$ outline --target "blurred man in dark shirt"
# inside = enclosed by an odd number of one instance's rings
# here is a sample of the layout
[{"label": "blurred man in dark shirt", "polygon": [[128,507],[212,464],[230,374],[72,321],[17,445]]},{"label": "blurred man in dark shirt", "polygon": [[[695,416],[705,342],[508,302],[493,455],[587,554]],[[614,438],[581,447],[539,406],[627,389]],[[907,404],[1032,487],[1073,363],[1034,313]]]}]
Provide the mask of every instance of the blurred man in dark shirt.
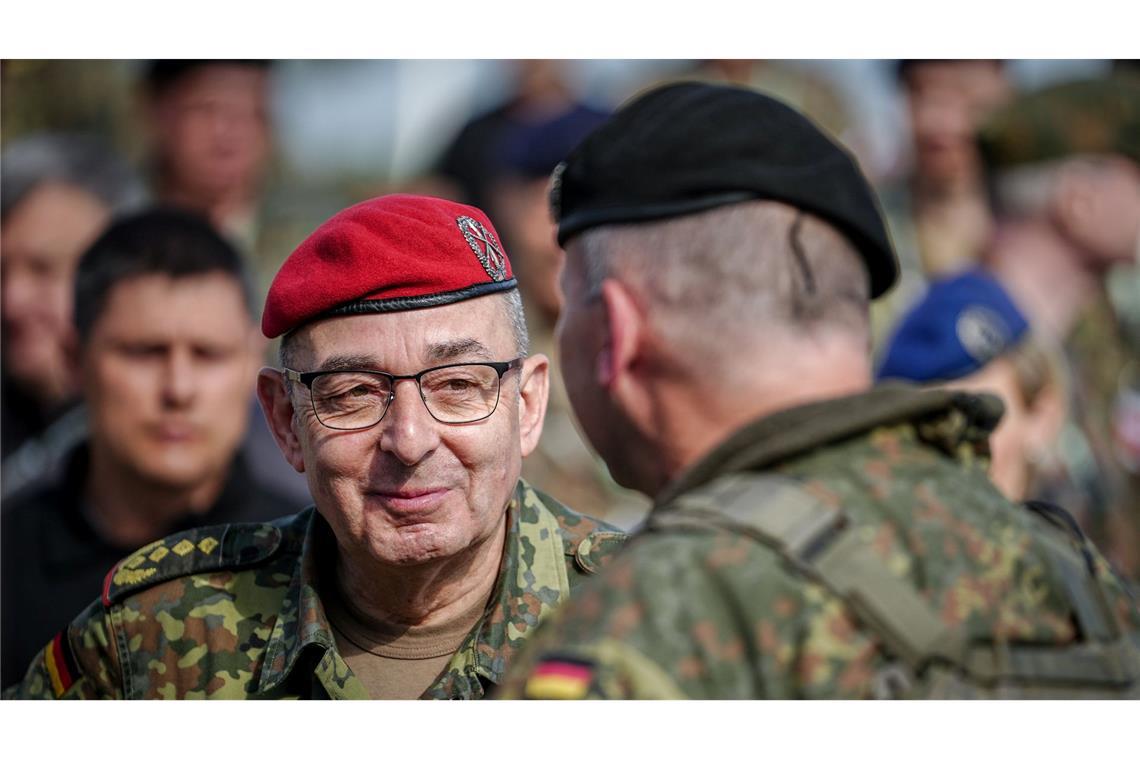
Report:
[{"label": "blurred man in dark shirt", "polygon": [[83,256],[76,275],[74,320],[79,346],[73,359],[87,408],[89,437],[69,454],[59,479],[31,485],[4,502],[2,536],[3,685],[17,681],[41,645],[98,594],[103,577],[118,559],[144,544],[181,529],[207,524],[267,520],[293,512],[300,504],[254,483],[238,450],[247,428],[247,410],[262,347],[254,322],[251,300],[239,254],[201,218],[182,211],[154,210],[113,224]]}]

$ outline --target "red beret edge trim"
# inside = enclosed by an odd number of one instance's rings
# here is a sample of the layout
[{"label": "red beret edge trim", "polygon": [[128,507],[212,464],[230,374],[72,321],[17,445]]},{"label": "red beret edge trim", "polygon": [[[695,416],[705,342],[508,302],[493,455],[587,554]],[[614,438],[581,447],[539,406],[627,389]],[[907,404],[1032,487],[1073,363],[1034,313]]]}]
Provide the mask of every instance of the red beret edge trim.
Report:
[{"label": "red beret edge trim", "polygon": [[451,291],[414,296],[406,296],[384,299],[361,299],[331,308],[281,332],[265,336],[271,339],[285,333],[290,332],[310,323],[329,317],[375,313],[388,313],[436,307],[517,288],[517,280],[513,277],[506,280],[482,283]]}]

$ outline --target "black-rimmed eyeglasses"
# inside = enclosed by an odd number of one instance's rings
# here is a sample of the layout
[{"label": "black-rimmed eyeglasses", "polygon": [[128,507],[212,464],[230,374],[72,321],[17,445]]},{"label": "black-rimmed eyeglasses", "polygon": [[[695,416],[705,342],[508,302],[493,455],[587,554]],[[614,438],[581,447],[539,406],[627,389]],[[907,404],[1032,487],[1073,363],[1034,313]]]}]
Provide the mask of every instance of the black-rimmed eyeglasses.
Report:
[{"label": "black-rimmed eyeglasses", "polygon": [[378,424],[384,417],[394,397],[397,383],[402,380],[415,381],[424,405],[433,418],[442,423],[457,424],[476,422],[491,416],[496,410],[500,396],[501,378],[505,373],[522,365],[523,357],[504,362],[481,362],[452,364],[429,368],[413,375],[397,375],[375,370],[332,370],[301,372],[287,368],[281,370],[286,379],[301,383],[309,389],[315,415],[324,426],[338,430],[361,430]]}]

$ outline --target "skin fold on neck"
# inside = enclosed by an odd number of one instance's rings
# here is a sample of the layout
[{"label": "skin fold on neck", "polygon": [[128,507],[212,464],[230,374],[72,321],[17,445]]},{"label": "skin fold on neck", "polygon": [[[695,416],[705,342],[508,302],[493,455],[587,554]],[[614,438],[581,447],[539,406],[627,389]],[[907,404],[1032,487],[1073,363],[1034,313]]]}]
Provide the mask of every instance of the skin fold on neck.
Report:
[{"label": "skin fold on neck", "polygon": [[455,556],[411,567],[403,566],[395,567],[378,562],[363,552],[346,552],[343,547],[339,549],[336,561],[335,576],[341,596],[360,619],[381,621],[387,625],[436,625],[447,622],[464,613],[481,600],[485,602],[490,597],[497,579],[506,539],[507,515],[505,509],[500,528],[488,539]]}]

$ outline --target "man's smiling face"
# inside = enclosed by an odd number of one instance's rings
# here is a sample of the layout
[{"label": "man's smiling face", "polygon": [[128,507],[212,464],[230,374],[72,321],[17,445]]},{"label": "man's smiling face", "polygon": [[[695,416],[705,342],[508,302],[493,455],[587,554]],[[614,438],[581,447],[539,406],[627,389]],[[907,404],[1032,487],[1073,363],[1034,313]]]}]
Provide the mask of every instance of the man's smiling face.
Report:
[{"label": "man's smiling face", "polygon": [[[532,450],[538,434],[520,434],[520,424],[530,429],[526,412],[528,383],[546,383],[545,357],[530,357],[522,367],[503,374],[498,409],[486,419],[459,425],[442,424],[431,416],[412,381],[398,381],[390,406],[379,424],[363,430],[340,431],[327,428],[316,418],[307,388],[295,382],[291,390],[296,412],[292,425],[298,441],[299,456],[318,510],[332,527],[342,551],[363,554],[390,565],[415,565],[456,556],[481,544],[502,528],[506,508],[521,471],[521,459]],[[302,371],[348,368],[378,370],[397,375],[412,375],[430,367],[460,362],[509,361],[519,354],[501,296],[493,295],[439,307],[391,313],[346,316],[321,320],[290,335],[293,368]]]}]

